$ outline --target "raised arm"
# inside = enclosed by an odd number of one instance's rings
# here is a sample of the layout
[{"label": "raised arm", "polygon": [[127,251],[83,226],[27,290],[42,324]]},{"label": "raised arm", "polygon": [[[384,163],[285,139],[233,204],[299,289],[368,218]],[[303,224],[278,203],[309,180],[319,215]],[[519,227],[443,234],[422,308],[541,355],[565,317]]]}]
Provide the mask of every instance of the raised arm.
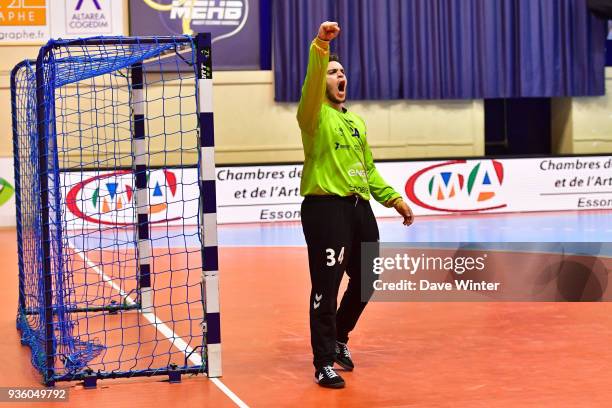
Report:
[{"label": "raised arm", "polygon": [[321,24],[317,37],[312,42],[310,48],[308,65],[306,77],[303,84],[301,97],[298,108],[297,118],[300,128],[307,133],[311,133],[317,126],[318,122],[318,118],[325,95],[327,66],[329,62],[329,42],[338,36],[340,30],[339,25],[335,22],[325,22]]}]

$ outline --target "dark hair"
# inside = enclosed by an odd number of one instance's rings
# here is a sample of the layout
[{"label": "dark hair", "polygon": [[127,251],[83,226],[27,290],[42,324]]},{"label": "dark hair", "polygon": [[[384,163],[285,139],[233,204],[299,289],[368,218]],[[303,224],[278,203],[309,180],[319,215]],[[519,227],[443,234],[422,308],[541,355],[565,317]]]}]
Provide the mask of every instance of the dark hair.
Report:
[{"label": "dark hair", "polygon": [[338,55],[334,53],[331,53],[329,57],[329,62],[336,62],[341,63],[340,59]]}]

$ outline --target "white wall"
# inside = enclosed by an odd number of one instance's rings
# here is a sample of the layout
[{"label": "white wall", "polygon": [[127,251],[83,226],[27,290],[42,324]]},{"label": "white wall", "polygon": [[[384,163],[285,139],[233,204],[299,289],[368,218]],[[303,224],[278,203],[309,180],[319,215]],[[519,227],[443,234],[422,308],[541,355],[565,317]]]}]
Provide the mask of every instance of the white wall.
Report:
[{"label": "white wall", "polygon": [[561,98],[553,101],[552,109],[553,119],[553,145],[557,147],[556,153],[577,153],[581,154],[594,153],[612,153],[612,67],[607,67],[605,73],[606,95],[598,97]]},{"label": "white wall", "polygon": [[[295,117],[297,105],[292,103],[274,103],[273,73],[269,71],[257,72],[219,72],[215,74],[214,96],[217,145],[217,160],[222,163],[302,161],[303,156],[299,129]],[[482,101],[439,101],[349,102],[347,107],[363,117],[368,127],[368,136],[375,158],[437,157],[444,156],[471,156],[484,154],[484,114]]]}]

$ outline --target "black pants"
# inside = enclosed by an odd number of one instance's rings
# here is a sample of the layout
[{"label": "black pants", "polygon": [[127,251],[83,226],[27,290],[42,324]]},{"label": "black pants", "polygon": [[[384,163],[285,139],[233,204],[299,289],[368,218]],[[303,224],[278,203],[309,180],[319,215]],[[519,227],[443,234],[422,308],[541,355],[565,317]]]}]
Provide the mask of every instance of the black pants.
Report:
[{"label": "black pants", "polygon": [[[320,196],[307,196],[302,203],[301,212],[302,225],[307,245],[312,288],[310,298],[310,319],[311,341],[314,357],[315,368],[333,364],[336,341],[347,343],[349,333],[355,326],[367,303],[362,301],[370,298],[372,284],[364,281],[364,291],[362,295],[361,242],[378,242],[379,233],[376,221],[369,203],[355,197]],[[337,309],[337,298],[339,287],[344,271],[349,275],[349,284]],[[371,272],[364,277],[373,281],[374,276]]]}]

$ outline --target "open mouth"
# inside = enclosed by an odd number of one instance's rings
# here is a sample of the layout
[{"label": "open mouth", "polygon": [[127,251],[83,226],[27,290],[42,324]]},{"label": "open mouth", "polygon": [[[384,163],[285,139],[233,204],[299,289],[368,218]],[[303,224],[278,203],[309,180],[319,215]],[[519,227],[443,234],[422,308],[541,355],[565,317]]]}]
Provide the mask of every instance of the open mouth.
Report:
[{"label": "open mouth", "polygon": [[346,82],[344,81],[342,81],[338,83],[338,90],[340,93],[344,93],[345,92]]}]

